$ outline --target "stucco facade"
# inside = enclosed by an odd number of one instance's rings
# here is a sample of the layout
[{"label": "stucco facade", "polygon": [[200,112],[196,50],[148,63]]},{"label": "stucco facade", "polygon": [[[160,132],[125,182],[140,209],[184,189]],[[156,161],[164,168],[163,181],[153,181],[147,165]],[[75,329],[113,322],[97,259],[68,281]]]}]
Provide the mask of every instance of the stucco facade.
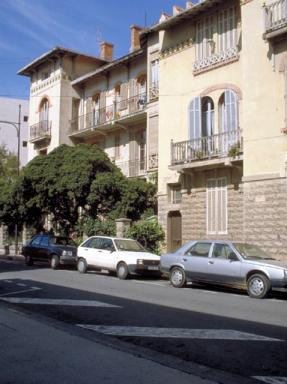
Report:
[{"label": "stucco facade", "polygon": [[287,141],[286,132],[286,39],[285,30],[278,20],[271,34],[266,23],[274,20],[283,9],[274,8],[278,2],[272,1],[265,2],[256,0],[244,1],[217,1],[207,0],[162,22],[146,31],[146,38],[157,31],[160,37],[159,128],[159,151],[158,190],[159,220],[167,232],[167,248],[172,249],[191,239],[217,238],[252,242],[260,245],[273,256],[287,258],[286,247],[287,204],[286,169]]},{"label": "stucco facade", "polygon": [[[173,6],[173,16],[163,14],[157,24],[143,30],[136,26],[131,26],[131,53],[116,60],[112,59],[113,44],[103,42],[101,58],[97,58],[58,48],[42,56],[19,72],[31,78],[30,137],[29,159],[40,153],[46,153],[62,143],[74,145],[80,142],[94,143],[102,147],[127,176],[150,178],[158,173],[158,217],[167,234],[166,249],[172,249],[191,239],[218,238],[252,242],[260,245],[273,256],[287,258],[287,238],[286,233],[287,203],[287,27],[286,18],[287,0],[205,0],[194,5],[188,1],[186,10]],[[48,108],[52,124],[40,124]],[[44,135],[34,136],[34,132],[46,128]]]}]

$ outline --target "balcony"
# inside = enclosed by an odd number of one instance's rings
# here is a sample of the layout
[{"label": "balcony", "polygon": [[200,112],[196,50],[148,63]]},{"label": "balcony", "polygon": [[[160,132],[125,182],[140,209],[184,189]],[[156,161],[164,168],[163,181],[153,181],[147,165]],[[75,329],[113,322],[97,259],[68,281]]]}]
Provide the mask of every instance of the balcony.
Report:
[{"label": "balcony", "polygon": [[265,20],[265,32],[264,37],[267,39],[271,39],[276,37],[281,36],[287,33],[287,0],[277,0],[271,4],[264,6]]},{"label": "balcony", "polygon": [[31,126],[30,127],[30,142],[34,142],[40,141],[47,140],[51,138],[51,121],[45,120],[43,120],[38,123]]},{"label": "balcony", "polygon": [[239,52],[237,47],[233,47],[221,52],[212,54],[212,55],[196,60],[193,64],[193,72],[195,75],[212,69],[226,64],[231,62],[236,61],[239,59]]},{"label": "balcony", "polygon": [[80,137],[94,130],[109,128],[118,121],[121,124],[128,124],[137,122],[141,119],[143,114],[145,114],[146,100],[146,93],[142,93],[126,99],[118,99],[111,105],[103,107],[104,108],[95,109],[90,113],[82,115],[77,118],[70,121],[70,135],[77,137]]},{"label": "balcony", "polygon": [[114,162],[117,167],[120,168],[123,174],[128,177],[140,177],[145,176],[147,171],[146,166],[146,158],[142,158],[144,159],[138,159],[121,162],[116,161]]},{"label": "balcony", "polygon": [[177,143],[171,143],[171,164],[169,168],[177,170],[177,169],[198,167],[215,166],[222,164],[230,164],[231,161],[237,160],[241,160],[243,148],[242,142],[241,131],[239,130],[232,131],[204,137],[198,139],[179,142]]}]

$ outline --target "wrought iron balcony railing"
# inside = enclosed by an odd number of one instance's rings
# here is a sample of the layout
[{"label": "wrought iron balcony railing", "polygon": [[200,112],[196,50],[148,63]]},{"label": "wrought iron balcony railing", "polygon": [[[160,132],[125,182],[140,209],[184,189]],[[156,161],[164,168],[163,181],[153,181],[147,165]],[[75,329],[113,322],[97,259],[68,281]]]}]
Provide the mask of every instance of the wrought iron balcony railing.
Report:
[{"label": "wrought iron balcony railing", "polygon": [[83,130],[97,127],[98,126],[104,124],[130,116],[144,110],[146,105],[146,93],[142,93],[126,99],[117,98],[112,105],[109,105],[102,108],[97,109],[95,108],[92,112],[82,115],[77,118],[70,121],[70,129],[72,133]]},{"label": "wrought iron balcony railing", "polygon": [[287,0],[278,0],[269,5],[265,5],[264,9],[265,11],[265,31],[266,33],[274,31],[284,27],[287,27]]},{"label": "wrought iron balcony railing", "polygon": [[209,136],[203,137],[193,140],[184,141],[176,143],[171,142],[171,165],[176,165],[188,163],[195,161],[211,159],[217,157],[234,157],[242,153],[242,145],[241,132],[240,129]]},{"label": "wrought iron balcony railing", "polygon": [[51,121],[45,120],[43,120],[38,123],[31,126],[30,127],[30,140],[33,141],[40,140],[51,137]]}]

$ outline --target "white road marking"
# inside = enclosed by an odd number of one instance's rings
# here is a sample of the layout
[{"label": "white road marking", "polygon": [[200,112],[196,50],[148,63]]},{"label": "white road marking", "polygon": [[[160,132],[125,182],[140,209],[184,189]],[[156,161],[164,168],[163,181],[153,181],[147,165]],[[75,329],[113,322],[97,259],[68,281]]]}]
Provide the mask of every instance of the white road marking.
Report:
[{"label": "white road marking", "polygon": [[26,287],[27,285],[22,283],[18,283],[15,285],[22,287]]},{"label": "white road marking", "polygon": [[234,330],[210,329],[191,329],[169,328],[138,327],[118,326],[91,325],[87,324],[76,324],[80,327],[109,335],[126,336],[151,337],[164,338],[174,338],[197,339],[233,340],[241,340],[264,341],[284,341],[282,340],[238,331]]},{"label": "white road marking", "polygon": [[61,299],[57,299],[35,298],[21,298],[13,297],[11,298],[0,298],[0,299],[10,303],[21,304],[45,305],[73,306],[96,307],[101,307],[122,308],[118,306],[98,301],[86,300],[81,300]]},{"label": "white road marking", "polygon": [[43,288],[36,287],[32,287],[29,289],[23,290],[10,292],[5,294],[2,294],[0,295],[0,299],[5,296],[18,294],[30,292],[38,290],[40,290]]},{"label": "white road marking", "polygon": [[254,379],[265,382],[265,383],[274,384],[287,384],[287,377],[277,377],[259,376],[253,376]]},{"label": "white road marking", "polygon": [[150,285],[154,285],[159,286],[166,287],[166,284],[162,283],[154,282],[143,281],[137,280],[131,280],[135,283],[140,284]]},{"label": "white road marking", "polygon": [[4,282],[9,283],[13,283],[13,281],[9,280],[4,280]]}]

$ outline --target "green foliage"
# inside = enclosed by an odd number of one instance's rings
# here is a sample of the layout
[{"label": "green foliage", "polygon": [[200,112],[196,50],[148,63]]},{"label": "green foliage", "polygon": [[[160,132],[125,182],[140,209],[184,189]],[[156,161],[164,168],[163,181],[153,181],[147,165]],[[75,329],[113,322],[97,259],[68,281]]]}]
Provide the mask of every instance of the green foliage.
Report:
[{"label": "green foliage", "polygon": [[[126,217],[136,221],[148,208],[154,212],[156,204],[155,198],[156,186],[143,180],[131,179],[126,178],[116,166],[112,164],[106,154],[98,146],[86,144],[80,144],[73,147],[62,145],[58,147],[46,156],[37,156],[24,168],[21,175],[4,194],[4,188],[0,195],[0,219],[5,223],[11,222],[24,223],[38,230],[43,230],[43,220],[46,215],[50,215],[54,227],[59,233],[68,234],[74,231],[76,227],[79,232],[105,234],[114,234],[114,230],[109,221],[119,217]],[[85,222],[85,228],[79,227],[79,217],[83,216],[94,220]],[[4,202],[1,206],[1,197]]]},{"label": "green foliage", "polygon": [[156,203],[155,192],[156,194],[156,187],[152,184],[140,179],[128,179],[119,172],[115,172],[112,174],[101,174],[97,175],[91,186],[91,192],[88,198],[88,202],[91,207],[91,212],[93,212],[93,218],[97,215],[108,216],[111,218],[125,217],[134,220],[138,220],[145,211],[150,208],[155,209]]},{"label": "green foliage", "polygon": [[13,206],[13,198],[11,195],[16,182],[17,182],[18,173],[17,164],[17,156],[16,156],[8,151],[5,146],[0,146],[0,222],[8,224],[6,225],[11,225],[15,224],[15,210],[12,209],[10,213],[10,206]]},{"label": "green foliage", "polygon": [[81,222],[77,227],[78,233],[87,235],[88,236],[100,235],[105,236],[115,236],[116,234],[116,225],[114,220],[106,219],[108,220],[96,220],[88,217],[81,221]]},{"label": "green foliage", "polygon": [[153,253],[160,254],[161,247],[161,243],[164,239],[164,232],[161,226],[157,223],[156,217],[149,220],[145,220],[137,222],[132,225],[127,232],[127,236],[137,240],[147,249]]}]

